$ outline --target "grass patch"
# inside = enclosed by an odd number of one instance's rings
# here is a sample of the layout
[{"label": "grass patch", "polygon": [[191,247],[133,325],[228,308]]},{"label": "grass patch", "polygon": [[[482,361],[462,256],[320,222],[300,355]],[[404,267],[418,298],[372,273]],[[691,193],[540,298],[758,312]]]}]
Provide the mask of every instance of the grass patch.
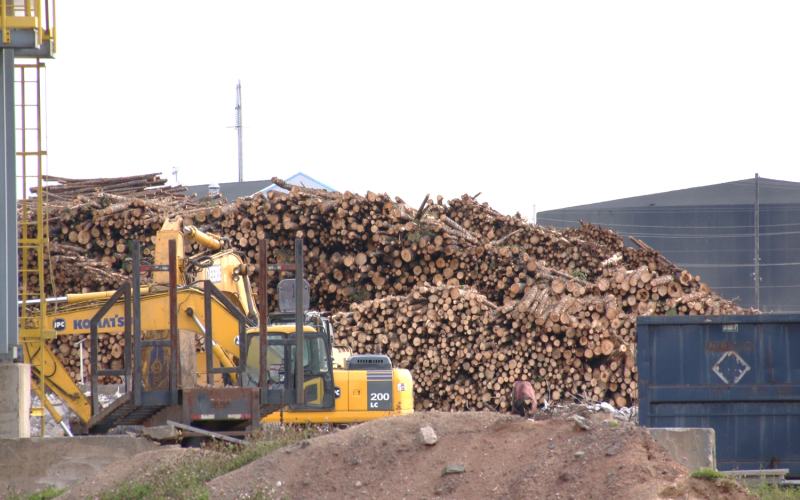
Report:
[{"label": "grass patch", "polygon": [[582,272],[581,269],[574,268],[571,273],[572,276],[584,281],[587,281],[588,277],[588,275],[587,274]]},{"label": "grass patch", "polygon": [[800,500],[800,488],[792,487],[782,487],[778,485],[772,485],[764,483],[761,483],[758,487],[750,488],[751,493],[761,500]]},{"label": "grass patch", "polygon": [[[103,492],[100,500],[138,500],[143,498],[154,499],[206,499],[210,496],[206,482],[240,468],[278,449],[318,435],[324,432],[319,426],[294,426],[290,425],[257,432],[249,440],[251,445],[245,446],[219,441],[215,441],[197,453],[189,454],[167,466],[161,464],[146,473],[142,472],[142,477],[114,487]],[[269,489],[262,487],[252,493],[251,498],[269,499]]]},{"label": "grass patch", "polygon": [[726,475],[711,469],[700,468],[691,473],[691,478],[703,479],[713,481],[717,479],[720,479],[728,477]]},{"label": "grass patch", "polygon": [[49,500],[54,498],[67,490],[66,488],[60,489],[50,485],[44,491],[31,493],[12,493],[8,496],[2,497],[8,500]]}]

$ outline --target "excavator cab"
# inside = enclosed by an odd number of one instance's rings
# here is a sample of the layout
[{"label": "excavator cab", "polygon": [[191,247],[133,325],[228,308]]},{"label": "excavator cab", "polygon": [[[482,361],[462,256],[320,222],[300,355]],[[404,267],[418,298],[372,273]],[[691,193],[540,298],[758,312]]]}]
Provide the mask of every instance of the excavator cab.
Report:
[{"label": "excavator cab", "polygon": [[[327,335],[318,333],[312,328],[305,327],[303,355],[304,387],[306,404],[289,403],[289,407],[294,410],[333,410],[335,397],[334,393],[332,360],[330,354],[330,346]],[[266,362],[268,366],[267,390],[279,391],[294,387],[296,352],[295,342],[294,327],[286,326],[268,327],[268,345]],[[248,334],[247,382],[246,387],[259,387],[260,359],[260,339],[257,333]]]},{"label": "excavator cab", "polygon": [[303,390],[305,394],[305,403],[299,404],[289,398],[286,402],[292,410],[332,410],[335,405],[331,337],[330,332],[318,318],[314,321],[309,321],[310,317],[319,313],[307,311],[310,303],[310,287],[307,281],[302,280],[302,311],[296,311],[296,300],[295,293],[297,280],[280,281],[278,288],[280,312],[269,314],[267,330],[267,350],[266,359],[261,358],[260,333],[251,333],[247,335],[247,361],[246,365],[247,377],[246,385],[258,388],[261,366],[261,362],[266,363],[266,391],[285,391],[295,388],[297,326],[299,320],[303,325]]}]

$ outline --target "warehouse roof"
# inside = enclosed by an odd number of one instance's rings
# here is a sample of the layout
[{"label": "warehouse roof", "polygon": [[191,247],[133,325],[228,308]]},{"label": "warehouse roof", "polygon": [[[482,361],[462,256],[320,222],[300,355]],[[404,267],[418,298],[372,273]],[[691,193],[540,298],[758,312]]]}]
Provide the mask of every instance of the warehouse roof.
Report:
[{"label": "warehouse roof", "polygon": [[[286,191],[273,184],[271,180],[267,179],[266,180],[239,182],[219,183],[219,188],[222,196],[230,201],[236,200],[238,198],[251,196],[258,192],[266,192],[275,189],[282,191]],[[330,191],[336,191],[336,190],[300,172],[286,179],[287,183],[300,186],[319,189],[326,189]],[[209,191],[209,184],[203,184],[199,185],[187,186],[189,195],[194,193],[199,197],[207,196]]]},{"label": "warehouse roof", "polygon": [[[745,205],[754,203],[755,189],[755,178],[743,180],[653,194],[565,208],[560,210],[612,209],[649,207],[694,206]],[[759,178],[759,204],[797,204],[800,200],[800,183],[793,182]]]},{"label": "warehouse roof", "polygon": [[[300,172],[286,179],[287,183],[298,186],[316,189],[325,189],[329,191],[337,192],[338,191],[320,182],[301,172]],[[272,190],[276,190],[284,192],[288,192],[287,191],[270,182],[270,185],[260,191],[265,193]]]},{"label": "warehouse roof", "polygon": [[[261,188],[271,183],[271,180],[260,180],[258,181],[237,182],[223,183],[219,183],[220,192],[222,196],[230,201],[235,200],[240,197],[250,196]],[[207,196],[209,192],[209,184],[203,184],[199,185],[187,186],[189,195],[195,193],[199,197]]]}]

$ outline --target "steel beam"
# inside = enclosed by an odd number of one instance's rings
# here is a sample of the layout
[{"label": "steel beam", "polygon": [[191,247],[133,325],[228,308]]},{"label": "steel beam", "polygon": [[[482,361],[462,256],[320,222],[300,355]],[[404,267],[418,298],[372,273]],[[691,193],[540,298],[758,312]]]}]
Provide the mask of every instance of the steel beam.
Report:
[{"label": "steel beam", "polygon": [[16,203],[16,175],[14,73],[14,49],[0,49],[0,84],[2,88],[0,103],[0,157],[5,175],[0,176],[0,194],[4,209],[0,231],[0,248],[5,249],[5,256],[0,261],[0,360],[10,360],[17,357],[18,333],[18,265]]},{"label": "steel beam", "polygon": [[40,45],[38,41],[38,34],[37,30],[31,29],[10,29],[10,43],[3,43],[0,39],[0,49],[40,49]]},{"label": "steel beam", "polygon": [[[46,40],[37,48],[19,48],[15,50],[15,56],[19,58],[28,58],[51,59],[55,59],[55,53],[52,41],[50,40]],[[12,40],[13,42],[13,35]]]},{"label": "steel beam", "polygon": [[304,323],[303,296],[304,292],[303,281],[304,262],[303,261],[303,238],[295,238],[295,264],[296,268],[295,272],[296,326],[295,373],[296,404],[301,405],[306,404],[304,386]]}]

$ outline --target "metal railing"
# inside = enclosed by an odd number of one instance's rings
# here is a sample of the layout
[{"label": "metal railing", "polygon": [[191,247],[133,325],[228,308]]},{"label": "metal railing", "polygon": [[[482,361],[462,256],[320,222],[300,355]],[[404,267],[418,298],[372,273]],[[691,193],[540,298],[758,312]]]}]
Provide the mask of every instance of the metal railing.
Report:
[{"label": "metal railing", "polygon": [[56,9],[55,0],[0,0],[0,29],[2,33],[3,43],[10,43],[10,29],[28,29],[37,30],[38,42],[40,44],[46,41],[52,41],[55,53],[56,31]]}]

